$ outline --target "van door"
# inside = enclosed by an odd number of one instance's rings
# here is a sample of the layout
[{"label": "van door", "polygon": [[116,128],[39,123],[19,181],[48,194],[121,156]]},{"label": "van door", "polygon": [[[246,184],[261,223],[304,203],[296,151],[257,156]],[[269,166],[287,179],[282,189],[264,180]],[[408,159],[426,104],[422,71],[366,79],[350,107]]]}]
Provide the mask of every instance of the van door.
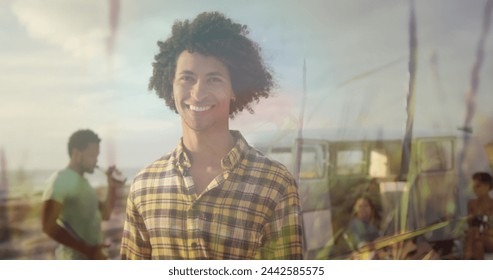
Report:
[{"label": "van door", "polygon": [[[307,252],[305,257],[308,259],[316,258],[318,253],[325,247],[330,247],[333,235],[331,211],[331,204],[329,190],[329,141],[317,140],[303,139],[303,141],[297,141],[293,150],[293,163],[296,159],[297,144],[302,144],[300,161],[299,184],[299,192],[302,211],[305,243]],[[321,256],[322,258],[327,256]]]},{"label": "van door", "polygon": [[[416,156],[417,172],[416,177],[412,176],[410,178],[415,178],[411,184],[411,196],[414,219],[414,223],[418,229],[444,220],[453,218],[456,213],[456,197],[457,177],[454,159],[455,142],[453,138],[427,138],[425,139],[417,139],[417,152]],[[426,239],[431,242],[441,240],[454,238],[452,237],[451,227],[425,234]]]}]

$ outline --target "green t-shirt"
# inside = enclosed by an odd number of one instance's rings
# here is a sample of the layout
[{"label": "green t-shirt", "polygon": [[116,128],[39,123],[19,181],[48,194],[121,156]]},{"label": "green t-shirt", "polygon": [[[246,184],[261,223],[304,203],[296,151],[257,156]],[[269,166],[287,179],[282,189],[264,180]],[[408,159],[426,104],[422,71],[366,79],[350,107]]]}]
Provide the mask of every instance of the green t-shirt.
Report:
[{"label": "green t-shirt", "polygon": [[[63,227],[76,238],[90,245],[97,245],[102,243],[101,216],[97,194],[86,179],[70,168],[66,168],[53,174],[50,178],[46,189],[43,194],[43,201],[50,200],[55,200],[63,205],[61,213],[57,220],[58,224]],[[56,252],[57,258],[70,259],[83,259],[86,257],[79,252],[60,244]]]}]

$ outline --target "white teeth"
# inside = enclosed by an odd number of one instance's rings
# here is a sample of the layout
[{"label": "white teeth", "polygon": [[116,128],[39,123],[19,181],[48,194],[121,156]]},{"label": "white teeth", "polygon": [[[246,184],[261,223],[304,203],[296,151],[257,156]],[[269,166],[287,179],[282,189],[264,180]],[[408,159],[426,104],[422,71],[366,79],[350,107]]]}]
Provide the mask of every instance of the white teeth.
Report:
[{"label": "white teeth", "polygon": [[189,107],[192,111],[201,112],[206,111],[212,108],[212,106],[206,106],[198,107],[200,106],[189,105]]}]

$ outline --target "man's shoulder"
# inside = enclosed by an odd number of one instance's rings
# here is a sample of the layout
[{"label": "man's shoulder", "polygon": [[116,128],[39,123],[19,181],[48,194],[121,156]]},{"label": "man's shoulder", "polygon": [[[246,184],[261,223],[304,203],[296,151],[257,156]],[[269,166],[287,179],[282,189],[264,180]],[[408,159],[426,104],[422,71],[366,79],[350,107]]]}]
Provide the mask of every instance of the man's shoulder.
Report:
[{"label": "man's shoulder", "polygon": [[43,201],[51,199],[61,201],[63,197],[74,193],[77,188],[79,181],[78,174],[68,168],[60,170],[56,171],[51,175],[47,181],[43,194],[42,199]]},{"label": "man's shoulder", "polygon": [[65,187],[69,187],[77,184],[79,180],[78,174],[68,168],[67,168],[56,171],[50,177],[48,181],[50,185],[56,186],[58,185],[62,185]]}]

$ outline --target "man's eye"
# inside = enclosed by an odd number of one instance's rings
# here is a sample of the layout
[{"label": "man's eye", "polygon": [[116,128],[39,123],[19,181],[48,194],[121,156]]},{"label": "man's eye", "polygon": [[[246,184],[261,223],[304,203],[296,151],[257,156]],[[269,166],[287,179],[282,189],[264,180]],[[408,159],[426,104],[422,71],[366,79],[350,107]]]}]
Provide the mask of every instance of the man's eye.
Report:
[{"label": "man's eye", "polygon": [[191,76],[183,76],[182,75],[181,80],[189,82],[193,81],[195,79]]},{"label": "man's eye", "polygon": [[214,83],[223,81],[218,77],[212,77],[208,79],[210,80],[209,81]]}]

